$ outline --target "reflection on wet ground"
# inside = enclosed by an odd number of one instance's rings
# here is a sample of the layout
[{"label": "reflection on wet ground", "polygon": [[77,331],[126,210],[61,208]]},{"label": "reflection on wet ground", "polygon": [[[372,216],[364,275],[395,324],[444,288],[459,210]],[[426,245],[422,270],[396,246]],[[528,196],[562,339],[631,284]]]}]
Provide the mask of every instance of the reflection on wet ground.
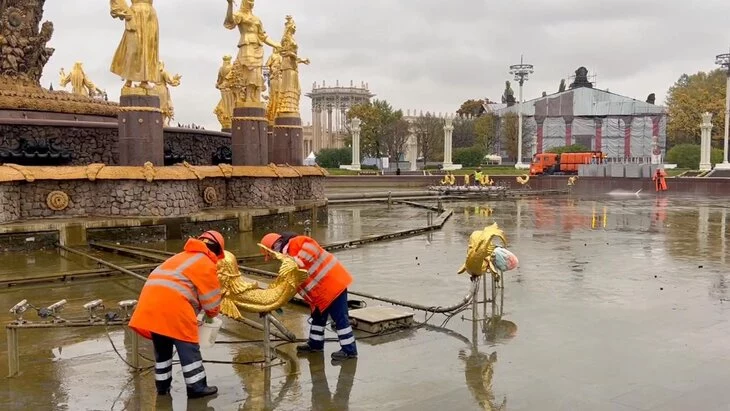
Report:
[{"label": "reflection on wet ground", "polygon": [[[446,203],[456,211],[442,230],[420,236],[337,251],[337,255],[356,277],[352,289],[425,304],[448,305],[461,298],[469,287],[468,278],[454,274],[463,261],[468,234],[496,220],[508,235],[509,248],[520,257],[520,268],[506,274],[502,316],[492,316],[492,307],[487,304],[488,321],[471,322],[471,312],[462,313],[447,322],[448,331],[425,327],[398,334],[358,341],[360,357],[358,361],[335,366],[328,360],[337,343],[327,343],[325,356],[298,359],[291,344],[279,347],[282,364],[265,371],[255,365],[205,364],[210,383],[218,385],[222,392],[214,399],[187,401],[179,367],[174,368],[173,399],[169,404],[156,398],[152,374],[133,375],[114,352],[103,329],[75,329],[67,331],[21,331],[21,376],[5,380],[0,391],[0,409],[152,409],[157,401],[157,409],[278,410],[324,409],[453,410],[485,409],[532,410],[717,410],[730,408],[730,394],[725,386],[730,374],[730,301],[727,278],[728,209],[723,201],[672,197],[668,198],[592,199],[551,198],[502,201]],[[323,243],[425,225],[425,210],[376,205],[332,206],[328,223],[316,226],[312,234]],[[0,307],[10,307],[22,298],[45,305],[64,297],[69,301],[68,317],[82,317],[81,304],[97,297],[110,303],[137,296],[139,282],[119,278],[65,285],[10,289],[0,293]],[[75,258],[60,260],[52,253],[2,257],[1,276],[28,265],[33,270],[56,271],[94,267]],[[205,359],[244,362],[263,358],[258,344],[220,344],[203,352]],[[284,310],[283,322],[299,336],[307,335],[306,311],[292,305]],[[221,340],[261,339],[261,334],[227,321],[231,333],[222,334]],[[262,233],[252,233],[230,241],[237,254],[254,253],[253,239]],[[108,330],[122,356],[130,346],[124,330]],[[7,368],[6,344],[3,339],[0,372]],[[155,245],[175,251],[180,242]],[[134,260],[117,255],[114,261],[130,263]],[[430,323],[439,325],[444,319],[436,315]],[[147,343],[142,352],[151,357]]]}]

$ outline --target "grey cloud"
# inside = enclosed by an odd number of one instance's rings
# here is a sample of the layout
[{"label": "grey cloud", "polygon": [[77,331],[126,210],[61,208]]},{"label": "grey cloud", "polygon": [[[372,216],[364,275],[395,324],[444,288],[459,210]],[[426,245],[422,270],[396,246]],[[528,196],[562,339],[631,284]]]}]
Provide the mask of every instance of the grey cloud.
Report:
[{"label": "grey cloud", "polygon": [[[525,99],[536,97],[543,91],[556,92],[560,79],[569,77],[581,65],[598,74],[598,86],[642,100],[653,91],[661,103],[669,86],[683,73],[714,69],[714,56],[728,49],[730,37],[725,29],[730,3],[725,0],[694,2],[679,0],[518,0],[504,1],[482,0],[346,0],[258,0],[255,9],[269,35],[278,42],[282,34],[285,15],[292,14],[297,22],[300,53],[313,61],[300,69],[303,92],[309,91],[313,81],[346,84],[351,80],[369,82],[372,91],[398,108],[437,111],[454,111],[465,99],[485,97],[500,100],[510,64],[518,63],[521,54],[536,68],[525,88]],[[235,55],[238,33],[222,27],[226,4],[224,0],[179,0],[155,2],[160,24],[161,57],[170,71],[182,73],[184,83],[171,91],[178,121],[201,124],[212,130],[219,127],[212,111],[220,97],[213,85],[223,54]],[[51,45],[57,49],[45,72],[43,83],[57,82],[58,69],[82,59],[89,74],[116,99],[122,82],[107,70],[122,33],[122,23],[109,17],[108,3],[81,0],[46,3],[45,19],[54,21],[56,31]],[[302,96],[302,115],[309,121],[310,100]]]}]

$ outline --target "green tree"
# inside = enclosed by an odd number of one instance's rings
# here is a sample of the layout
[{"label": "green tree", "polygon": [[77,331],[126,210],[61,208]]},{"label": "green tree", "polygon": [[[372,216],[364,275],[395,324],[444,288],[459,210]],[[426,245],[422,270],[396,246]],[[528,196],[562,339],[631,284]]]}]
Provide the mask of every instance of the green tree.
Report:
[{"label": "green tree", "polygon": [[724,132],[724,114],[727,74],[723,69],[717,69],[708,73],[700,72],[691,75],[683,74],[668,91],[666,104],[668,109],[669,119],[667,127],[667,135],[670,145],[687,143],[695,144],[700,142],[700,126],[702,113],[707,112],[713,113],[713,126],[712,138],[718,146]]},{"label": "green tree", "polygon": [[[681,144],[673,147],[668,151],[666,158],[667,162],[673,164],[677,164],[677,168],[683,168],[697,170],[699,166],[701,155],[701,146],[694,144]],[[723,159],[723,150],[714,147],[711,151],[711,163],[714,164],[721,163]]]},{"label": "green tree", "polygon": [[348,148],[328,148],[320,150],[316,155],[316,163],[323,168],[339,168],[340,165],[345,165],[352,164],[352,151]]},{"label": "green tree", "polygon": [[480,165],[486,154],[486,151],[481,147],[472,147],[468,148],[458,148],[454,150],[453,162],[457,164],[461,164],[465,167],[475,167]]},{"label": "green tree", "polygon": [[548,150],[546,152],[559,154],[566,153],[571,153],[586,152],[590,151],[590,149],[580,144],[572,144],[574,145],[567,146],[555,147]]}]

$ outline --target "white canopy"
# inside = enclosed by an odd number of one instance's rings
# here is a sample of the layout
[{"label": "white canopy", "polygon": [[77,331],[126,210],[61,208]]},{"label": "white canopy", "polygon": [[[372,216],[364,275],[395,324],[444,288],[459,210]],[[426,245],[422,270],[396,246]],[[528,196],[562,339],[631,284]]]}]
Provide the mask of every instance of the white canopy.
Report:
[{"label": "white canopy", "polygon": [[312,166],[316,164],[316,157],[313,151],[303,160],[304,165],[307,165]]}]

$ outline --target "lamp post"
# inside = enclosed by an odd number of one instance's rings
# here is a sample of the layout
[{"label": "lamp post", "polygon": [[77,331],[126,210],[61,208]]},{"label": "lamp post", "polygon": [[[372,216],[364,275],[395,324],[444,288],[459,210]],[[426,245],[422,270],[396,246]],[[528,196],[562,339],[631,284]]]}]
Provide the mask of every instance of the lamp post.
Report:
[{"label": "lamp post", "polygon": [[725,114],[724,144],[724,156],[722,164],[717,164],[715,168],[726,170],[730,170],[730,164],[728,161],[728,152],[729,148],[728,145],[730,126],[730,53],[716,55],[716,63],[725,69],[727,73],[726,97]]},{"label": "lamp post", "polygon": [[525,168],[522,162],[523,131],[522,120],[523,86],[524,82],[528,80],[528,76],[533,73],[533,65],[523,63],[523,57],[522,55],[520,64],[510,66],[510,74],[514,75],[514,80],[518,82],[519,86],[518,124],[518,154],[517,163],[515,164],[515,168]]}]

